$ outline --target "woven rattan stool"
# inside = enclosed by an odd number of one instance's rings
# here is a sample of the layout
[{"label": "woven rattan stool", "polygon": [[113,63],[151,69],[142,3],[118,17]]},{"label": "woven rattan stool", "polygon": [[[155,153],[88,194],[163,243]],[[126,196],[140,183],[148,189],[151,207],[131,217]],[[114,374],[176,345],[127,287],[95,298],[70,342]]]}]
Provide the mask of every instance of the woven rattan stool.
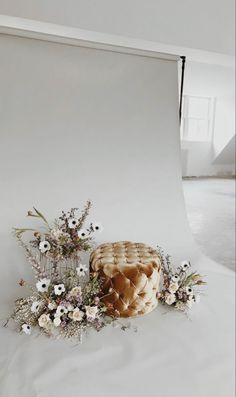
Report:
[{"label": "woven rattan stool", "polygon": [[90,267],[91,271],[97,273],[102,282],[102,291],[104,295],[102,300],[107,307],[108,314],[113,315],[118,315],[122,317],[129,317],[142,315],[151,312],[157,305],[157,300],[156,296],[159,284],[161,267],[159,256],[155,250],[145,244],[124,241],[120,242],[110,243],[99,245],[92,253],[90,257]]}]

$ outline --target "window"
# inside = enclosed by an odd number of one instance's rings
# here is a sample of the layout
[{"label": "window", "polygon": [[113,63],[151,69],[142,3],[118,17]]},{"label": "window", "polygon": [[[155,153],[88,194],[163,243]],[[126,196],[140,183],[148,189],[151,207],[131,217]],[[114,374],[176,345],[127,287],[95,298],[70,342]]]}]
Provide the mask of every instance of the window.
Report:
[{"label": "window", "polygon": [[183,97],[183,116],[181,126],[181,139],[189,141],[209,141],[212,139],[213,121],[215,101],[214,98],[205,97],[189,96],[187,95]]}]

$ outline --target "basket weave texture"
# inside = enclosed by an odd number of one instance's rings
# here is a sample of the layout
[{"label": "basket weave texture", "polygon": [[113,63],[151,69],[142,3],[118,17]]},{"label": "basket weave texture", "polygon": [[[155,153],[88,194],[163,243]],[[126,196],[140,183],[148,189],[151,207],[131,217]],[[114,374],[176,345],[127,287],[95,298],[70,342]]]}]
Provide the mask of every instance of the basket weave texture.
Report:
[{"label": "basket weave texture", "polygon": [[107,307],[108,314],[123,317],[130,317],[142,315],[151,312],[157,305],[157,300],[156,295],[158,291],[160,277],[161,265],[158,253],[152,248],[142,243],[134,243],[127,241],[111,243],[103,244],[97,247],[92,253],[90,257],[90,267],[91,271],[97,273],[102,282],[102,292],[105,296],[101,299]]}]

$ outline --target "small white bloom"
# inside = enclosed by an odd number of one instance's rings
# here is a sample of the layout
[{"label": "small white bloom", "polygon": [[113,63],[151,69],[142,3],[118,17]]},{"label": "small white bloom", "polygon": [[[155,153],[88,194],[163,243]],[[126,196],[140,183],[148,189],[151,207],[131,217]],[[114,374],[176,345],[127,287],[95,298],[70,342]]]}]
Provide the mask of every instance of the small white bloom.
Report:
[{"label": "small white bloom", "polygon": [[68,222],[68,224],[69,228],[74,229],[77,227],[79,222],[78,223],[78,219],[74,218],[70,218]]},{"label": "small white bloom", "polygon": [[173,278],[171,278],[173,282],[178,282],[180,278],[179,277],[177,274],[173,276],[171,277]]},{"label": "small white bloom", "polygon": [[43,328],[48,328],[52,321],[51,322],[50,315],[48,314],[43,314],[39,317],[38,322],[39,326]]},{"label": "small white bloom", "polygon": [[65,288],[64,284],[59,284],[54,286],[54,291],[55,295],[56,295],[60,296],[64,291],[65,293]]},{"label": "small white bloom", "polygon": [[36,313],[38,312],[40,306],[40,302],[36,301],[34,301],[31,306],[31,312]]},{"label": "small white bloom", "polygon": [[56,316],[53,321],[54,326],[57,327],[61,324],[61,320],[59,316]]},{"label": "small white bloom", "polygon": [[59,305],[57,308],[56,312],[56,316],[57,316],[61,317],[62,315],[67,313],[68,311],[68,310],[65,306]]},{"label": "small white bloom", "polygon": [[89,237],[89,233],[86,229],[82,229],[80,230],[79,230],[77,234],[79,235],[77,236],[81,239],[84,239],[88,237]]},{"label": "small white bloom", "polygon": [[96,223],[92,223],[91,225],[93,232],[101,232],[103,231],[103,227],[101,223],[97,222]]},{"label": "small white bloom", "polygon": [[85,306],[86,310],[86,314],[88,318],[93,319],[95,318],[98,311],[98,307],[96,306]]},{"label": "small white bloom", "polygon": [[47,279],[45,278],[40,280],[36,283],[36,287],[39,292],[47,292],[50,284],[50,279]]},{"label": "small white bloom", "polygon": [[188,296],[189,295],[193,295],[193,289],[191,287],[187,286],[185,289],[185,290]]},{"label": "small white bloom", "polygon": [[70,290],[68,294],[69,296],[70,297],[76,297],[80,295],[81,295],[82,291],[81,287],[79,286],[77,287],[75,287],[71,289],[71,292]]},{"label": "small white bloom", "polygon": [[68,312],[70,312],[74,310],[74,306],[71,304],[69,304],[65,307],[67,307]]},{"label": "small white bloom", "polygon": [[180,264],[180,268],[184,271],[185,271],[190,267],[190,263],[187,261],[182,261]]},{"label": "small white bloom", "polygon": [[49,242],[45,240],[43,242],[42,240],[39,244],[39,250],[43,253],[45,253],[50,250],[51,246]]},{"label": "small white bloom", "polygon": [[76,269],[78,275],[81,276],[85,276],[87,271],[88,271],[88,269],[87,265],[83,264],[79,264],[79,265]]},{"label": "small white bloom", "polygon": [[56,309],[57,306],[55,302],[49,302],[48,307],[49,310],[53,310]]},{"label": "small white bloom", "polygon": [[194,296],[194,301],[195,303],[199,303],[201,298],[199,294],[198,294]]},{"label": "small white bloom", "polygon": [[179,287],[178,283],[174,282],[171,282],[168,288],[168,289],[171,293],[175,293],[178,289]]},{"label": "small white bloom", "polygon": [[176,301],[176,298],[174,294],[169,293],[170,294],[168,294],[165,296],[165,300],[166,304],[171,305]]},{"label": "small white bloom", "polygon": [[81,321],[83,318],[84,314],[85,313],[78,308],[76,308],[72,311],[74,312],[71,312],[71,316],[69,317],[71,317],[73,321]]},{"label": "small white bloom", "polygon": [[22,331],[26,334],[30,335],[31,333],[31,326],[27,324],[23,324],[22,327]]}]

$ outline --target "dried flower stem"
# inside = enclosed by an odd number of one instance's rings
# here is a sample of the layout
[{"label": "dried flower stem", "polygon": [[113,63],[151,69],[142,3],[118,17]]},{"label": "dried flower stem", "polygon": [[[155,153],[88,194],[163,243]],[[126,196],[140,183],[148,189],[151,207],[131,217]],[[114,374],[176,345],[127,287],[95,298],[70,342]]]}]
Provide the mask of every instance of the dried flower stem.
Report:
[{"label": "dried flower stem", "polygon": [[91,206],[91,202],[92,201],[88,200],[82,212],[82,214],[79,220],[78,229],[82,228],[82,227],[84,223],[84,222],[89,214],[89,213]]},{"label": "dried flower stem", "polygon": [[31,251],[28,247],[26,243],[22,240],[21,236],[16,236],[17,239],[20,246],[25,249],[26,253],[26,255],[31,265],[37,279],[39,279],[44,276],[40,266],[40,263],[32,253]]}]

